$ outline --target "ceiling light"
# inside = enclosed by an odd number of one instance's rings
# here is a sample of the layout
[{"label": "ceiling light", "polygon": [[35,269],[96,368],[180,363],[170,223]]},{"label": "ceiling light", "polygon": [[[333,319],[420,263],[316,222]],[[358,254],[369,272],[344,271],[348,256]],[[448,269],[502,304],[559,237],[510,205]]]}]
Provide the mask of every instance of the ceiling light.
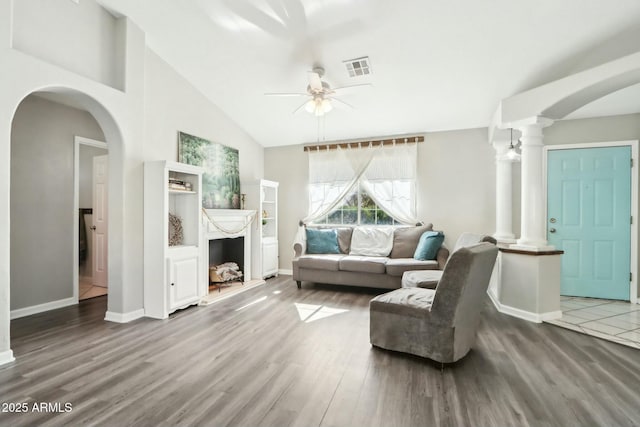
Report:
[{"label": "ceiling light", "polygon": [[333,107],[329,99],[325,98],[321,96],[315,96],[314,98],[309,100],[305,105],[305,110],[310,113],[316,116],[322,116],[327,113],[333,109]]},{"label": "ceiling light", "polygon": [[521,160],[521,156],[516,150],[513,144],[513,128],[511,128],[510,131],[510,144],[507,154],[506,152],[506,156],[508,160],[516,162]]}]

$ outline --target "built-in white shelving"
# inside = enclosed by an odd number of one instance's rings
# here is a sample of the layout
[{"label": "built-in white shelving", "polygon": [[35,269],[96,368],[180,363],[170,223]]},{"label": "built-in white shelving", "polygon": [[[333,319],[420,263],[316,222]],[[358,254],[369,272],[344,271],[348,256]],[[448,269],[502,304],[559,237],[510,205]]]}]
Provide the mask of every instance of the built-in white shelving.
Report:
[{"label": "built-in white shelving", "polygon": [[255,209],[258,215],[256,219],[254,228],[256,237],[252,244],[252,270],[255,275],[261,274],[262,278],[278,275],[278,187],[280,183],[263,179],[256,182],[244,184],[243,190],[246,194],[246,205],[248,209]]},{"label": "built-in white shelving", "polygon": [[[181,163],[165,161],[145,162],[144,171],[144,307],[146,316],[160,319],[167,318],[172,311],[200,302],[200,275],[202,259],[201,240],[201,192],[202,168]],[[184,182],[187,190],[173,189],[169,187],[169,179]],[[182,239],[170,246],[170,234],[179,233],[181,228]],[[169,213],[179,217],[179,227],[170,226]]]}]

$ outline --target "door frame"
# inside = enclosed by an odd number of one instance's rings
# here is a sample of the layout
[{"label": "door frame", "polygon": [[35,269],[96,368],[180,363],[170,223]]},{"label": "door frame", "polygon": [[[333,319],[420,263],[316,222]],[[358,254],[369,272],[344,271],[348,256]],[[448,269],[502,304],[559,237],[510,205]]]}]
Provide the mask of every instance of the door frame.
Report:
[{"label": "door frame", "polygon": [[638,216],[638,189],[639,169],[638,164],[639,140],[624,140],[620,141],[583,143],[552,145],[545,145],[543,148],[543,190],[544,198],[543,202],[545,217],[545,237],[547,234],[547,222],[548,212],[547,208],[548,192],[547,173],[548,151],[553,150],[585,149],[627,146],[631,147],[631,156],[633,163],[631,170],[631,214],[633,218],[630,231],[630,268],[632,275],[632,280],[630,281],[629,292],[630,302],[634,304],[638,303],[638,222],[640,219]]},{"label": "door frame", "polygon": [[79,253],[78,243],[79,235],[78,225],[79,221],[79,179],[80,157],[80,146],[82,145],[95,147],[104,149],[108,151],[108,144],[105,142],[79,136],[74,136],[74,150],[73,199],[73,270],[73,296],[74,304],[79,304],[79,267],[78,263]]}]

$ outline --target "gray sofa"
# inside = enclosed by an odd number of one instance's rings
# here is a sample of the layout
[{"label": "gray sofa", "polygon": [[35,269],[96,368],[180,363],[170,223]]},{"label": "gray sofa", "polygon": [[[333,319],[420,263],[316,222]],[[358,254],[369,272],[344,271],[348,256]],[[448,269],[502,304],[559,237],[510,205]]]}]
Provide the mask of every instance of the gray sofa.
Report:
[{"label": "gray sofa", "polygon": [[425,225],[410,227],[399,227],[394,230],[392,250],[388,257],[378,257],[349,255],[351,238],[353,228],[347,227],[315,227],[319,228],[335,228],[337,232],[340,254],[307,254],[305,242],[301,241],[294,244],[295,255],[292,263],[293,271],[293,278],[300,289],[303,281],[354,286],[394,289],[401,287],[402,276],[406,271],[419,270],[442,270],[449,255],[449,250],[443,245],[439,250],[435,260],[420,261],[413,258],[420,237],[424,232],[434,229],[430,223]]}]

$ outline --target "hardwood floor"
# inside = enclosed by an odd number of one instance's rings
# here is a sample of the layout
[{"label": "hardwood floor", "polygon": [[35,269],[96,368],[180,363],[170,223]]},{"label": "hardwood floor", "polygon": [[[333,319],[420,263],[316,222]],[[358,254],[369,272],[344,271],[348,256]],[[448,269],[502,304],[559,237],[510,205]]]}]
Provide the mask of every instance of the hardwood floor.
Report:
[{"label": "hardwood floor", "polygon": [[0,403],[27,403],[30,411],[36,402],[72,403],[72,412],[0,413],[0,426],[68,426],[72,425],[143,426],[201,425],[222,426],[551,426],[640,425],[640,351],[546,324],[534,324],[499,314],[487,299],[476,345],[467,357],[441,371],[439,365],[419,358],[372,348],[368,340],[368,303],[376,291],[305,284],[300,291],[290,277],[282,276],[234,297],[208,307],[195,307],[174,314],[166,321],[143,319],[127,324],[104,323],[105,297],[83,301],[79,305],[12,321],[12,345],[17,361],[0,369]]}]

